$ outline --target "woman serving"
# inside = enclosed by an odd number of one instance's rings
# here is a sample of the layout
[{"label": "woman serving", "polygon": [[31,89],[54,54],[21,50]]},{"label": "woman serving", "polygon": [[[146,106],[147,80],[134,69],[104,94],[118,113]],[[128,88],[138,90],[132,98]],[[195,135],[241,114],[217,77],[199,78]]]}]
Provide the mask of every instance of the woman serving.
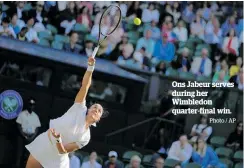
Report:
[{"label": "woman serving", "polygon": [[86,71],[82,81],[82,85],[75,99],[75,102],[69,110],[62,116],[56,119],[50,120],[49,130],[39,135],[33,142],[26,146],[30,153],[27,163],[26,168],[41,168],[42,166],[45,168],[69,168],[69,160],[68,153],[72,152],[83,147],[89,143],[90,137],[90,131],[89,127],[99,121],[104,112],[103,107],[99,104],[93,104],[87,111],[86,102],[86,96],[89,88],[91,84],[92,76],[93,71],[95,67],[95,60],[93,57],[89,57],[88,62],[88,67]]}]

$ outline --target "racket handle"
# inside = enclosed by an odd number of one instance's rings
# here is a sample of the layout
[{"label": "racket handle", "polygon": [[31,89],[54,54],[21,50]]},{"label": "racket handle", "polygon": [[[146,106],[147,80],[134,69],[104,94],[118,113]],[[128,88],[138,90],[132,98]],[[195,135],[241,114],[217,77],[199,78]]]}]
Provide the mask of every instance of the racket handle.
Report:
[{"label": "racket handle", "polygon": [[96,46],[93,52],[92,55],[93,59],[96,55],[98,51],[99,47],[98,45],[97,48]]}]

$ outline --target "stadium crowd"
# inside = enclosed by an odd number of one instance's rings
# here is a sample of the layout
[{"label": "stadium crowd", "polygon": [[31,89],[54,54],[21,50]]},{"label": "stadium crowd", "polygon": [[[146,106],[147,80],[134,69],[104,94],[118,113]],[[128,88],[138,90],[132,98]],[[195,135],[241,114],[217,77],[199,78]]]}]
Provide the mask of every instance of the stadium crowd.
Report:
[{"label": "stadium crowd", "polygon": [[[122,1],[114,2],[107,1],[91,2],[73,2],[57,1],[28,2],[21,1],[17,2],[0,2],[0,35],[49,47],[79,54],[83,56],[90,56],[95,46],[98,35],[99,20],[103,9],[110,4],[116,4],[121,7],[123,19],[119,28],[103,43],[97,54],[98,57],[109,60],[119,65],[162,74],[168,76],[173,76],[177,73],[184,74],[184,78],[202,79],[217,82],[234,82],[236,87],[243,91],[243,6],[242,2],[138,2],[126,2]],[[167,145],[161,144],[158,151],[151,157],[148,166],[144,160],[145,156],[136,155],[132,156],[127,168],[151,167],[162,168],[171,161],[174,168],[186,167],[191,162],[202,168],[219,167],[234,167],[234,162],[238,166],[244,160],[233,159],[233,153],[243,149],[243,122],[238,123],[235,131],[221,144],[210,137],[212,133],[212,127],[207,124],[207,116],[201,116],[200,122],[194,125],[190,134],[180,136],[179,140]],[[117,152],[113,151],[108,153],[109,160],[103,163],[99,159],[97,152],[92,152],[88,157],[81,159],[74,153],[70,153],[71,168],[88,168],[92,167],[119,168],[124,167],[124,163],[119,161]],[[142,20],[142,26],[134,25],[133,20],[136,16]],[[107,26],[103,27],[104,30],[108,29],[113,18],[112,16],[107,18]]]}]

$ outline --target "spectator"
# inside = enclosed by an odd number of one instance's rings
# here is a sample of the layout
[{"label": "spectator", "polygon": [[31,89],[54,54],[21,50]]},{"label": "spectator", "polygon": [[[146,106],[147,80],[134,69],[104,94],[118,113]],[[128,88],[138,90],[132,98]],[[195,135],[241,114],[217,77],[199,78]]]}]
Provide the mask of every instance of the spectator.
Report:
[{"label": "spectator", "polygon": [[239,90],[243,90],[244,86],[243,79],[243,67],[241,67],[238,74],[234,76],[231,77],[229,81],[234,83],[234,86],[238,88]]},{"label": "spectator", "polygon": [[132,44],[128,42],[128,39],[127,34],[124,34],[122,37],[122,42],[121,42],[118,44],[117,45],[110,55],[110,60],[115,61],[117,61],[119,56],[123,56],[121,57],[125,60],[130,59],[134,50],[133,46]]},{"label": "spectator", "polygon": [[209,120],[207,115],[202,115],[201,114],[200,119],[198,124],[194,124],[192,128],[190,136],[193,137],[189,140],[192,142],[196,142],[198,138],[201,138],[205,140],[206,142],[212,133],[212,128],[208,123]]},{"label": "spectator", "polygon": [[24,154],[26,151],[24,148],[24,146],[28,144],[35,138],[39,131],[39,127],[41,127],[41,124],[38,115],[34,112],[35,106],[35,101],[32,99],[30,99],[28,103],[27,109],[21,112],[17,118],[16,122],[21,136],[18,137],[18,143],[17,158],[20,160],[16,163],[18,163],[24,159]]},{"label": "spectator", "polygon": [[224,70],[227,74],[229,70],[229,67],[225,58],[221,58],[219,63],[218,61],[216,64],[215,71],[218,72],[222,70]]},{"label": "spectator", "polygon": [[171,22],[167,22],[166,25],[165,29],[163,29],[162,33],[167,33],[168,37],[168,41],[173,43],[177,41],[177,37],[175,33],[173,31],[173,23]]},{"label": "spectator", "polygon": [[35,21],[34,28],[37,32],[44,31],[46,30],[45,25],[46,25],[48,21],[48,17],[46,12],[43,10],[44,6],[44,1],[38,1],[36,5],[36,9],[31,10],[28,12],[28,16],[30,16],[34,18],[34,23]]},{"label": "spectator", "polygon": [[135,51],[133,55],[133,58],[135,62],[139,65],[139,69],[149,70],[150,66],[150,60],[146,57],[146,53],[145,50],[146,50],[143,46],[139,51]]},{"label": "spectator", "polygon": [[185,22],[189,24],[192,23],[195,17],[195,15],[193,11],[193,4],[191,3],[189,3],[185,9],[182,14],[182,17]]},{"label": "spectator", "polygon": [[236,36],[235,31],[234,29],[230,29],[230,31],[224,39],[224,40],[223,44],[222,49],[225,54],[228,54],[239,55],[239,53],[238,49],[239,45],[238,38]]},{"label": "spectator", "polygon": [[156,61],[153,62],[158,62],[157,60],[162,61],[172,61],[174,57],[175,53],[175,48],[174,44],[173,44],[170,42],[168,42],[168,36],[165,32],[163,35],[163,38],[160,40],[158,40],[155,46],[153,56],[155,57]]},{"label": "spectator", "polygon": [[180,6],[179,2],[174,2],[173,4],[173,8],[171,12],[169,12],[173,17],[174,21],[173,19],[174,23],[174,24],[178,24],[177,23],[181,16],[180,7]]},{"label": "spectator", "polygon": [[130,160],[130,164],[125,167],[126,168],[140,168],[141,164],[141,158],[139,156],[135,155],[133,156],[132,156]]},{"label": "spectator", "polygon": [[149,2],[148,8],[143,10],[142,15],[142,22],[144,23],[148,23],[152,21],[153,20],[155,20],[157,23],[159,20],[159,12],[156,8],[155,10],[155,4],[151,2],[150,4]]},{"label": "spectator", "polygon": [[76,20],[76,22],[83,25],[90,30],[92,26],[92,24],[91,17],[90,17],[88,8],[85,6],[83,6],[80,11],[80,16],[79,14]]},{"label": "spectator", "polygon": [[228,137],[225,145],[228,147],[234,149],[232,150],[237,150],[241,149],[242,151],[243,147],[243,122],[241,121],[237,123],[235,131],[231,133],[230,134]]},{"label": "spectator", "polygon": [[16,35],[12,27],[9,25],[10,21],[8,17],[7,17],[3,19],[2,22],[1,26],[0,27],[0,34],[1,36],[5,36],[13,38],[16,38]]},{"label": "spectator", "polygon": [[168,153],[168,158],[173,159],[180,161],[182,166],[183,166],[188,163],[189,159],[191,158],[192,152],[192,147],[188,142],[187,136],[185,135],[181,135],[178,141],[173,142],[173,143]]},{"label": "spectator", "polygon": [[222,168],[226,168],[226,166],[224,164],[220,163],[218,157],[215,152],[211,147],[208,147],[205,141],[206,140],[199,138],[201,139],[198,139],[196,144],[194,146],[194,150],[192,156],[192,158],[193,162],[194,162],[201,165],[202,168],[217,167]]},{"label": "spectator", "polygon": [[211,5],[209,2],[205,2],[203,3],[202,14],[203,18],[208,21],[210,19],[211,13],[211,7],[210,9]]},{"label": "spectator", "polygon": [[229,79],[230,78],[228,74],[225,70],[222,70],[218,72],[215,72],[214,77],[213,75],[213,80],[211,81],[218,83],[228,83]]},{"label": "spectator", "polygon": [[208,57],[208,50],[205,48],[203,48],[202,51],[202,56],[200,57],[195,57],[191,65],[191,70],[190,70],[193,74],[206,76],[207,77],[211,75],[212,71],[212,62]]},{"label": "spectator", "polygon": [[94,2],[84,1],[83,2],[75,1],[77,9],[79,10],[84,7],[86,7],[88,9],[89,13],[89,15],[92,15],[93,13],[93,8]]},{"label": "spectator", "polygon": [[127,18],[130,20],[135,18],[136,17],[141,18],[142,14],[142,10],[140,8],[140,1],[133,1],[127,12]]},{"label": "spectator", "polygon": [[178,164],[173,167],[175,168],[181,168],[181,166],[182,165]]},{"label": "spectator", "polygon": [[102,166],[96,161],[97,157],[97,153],[96,152],[92,152],[89,157],[89,161],[83,162],[83,163],[81,167],[82,168],[102,168]]},{"label": "spectator", "polygon": [[98,55],[99,57],[109,59],[109,57],[112,51],[115,49],[116,45],[116,44],[113,43],[112,40],[111,36],[107,36],[109,37],[101,44],[97,53],[97,57]]},{"label": "spectator", "polygon": [[71,2],[68,2],[67,7],[62,13],[61,11],[60,17],[61,23],[60,21],[60,25],[63,29],[64,27],[64,34],[67,35],[71,32],[72,29],[76,22],[76,17],[77,15],[75,7],[75,3],[73,1],[69,1]]},{"label": "spectator", "polygon": [[26,27],[23,27],[17,36],[17,39],[21,41],[27,41],[26,34],[28,30]]},{"label": "spectator", "polygon": [[146,26],[145,31],[149,29],[149,31],[150,29],[152,33],[151,38],[156,41],[160,39],[161,32],[160,31],[160,30],[157,26],[157,22],[154,20],[153,19],[150,26],[148,26],[150,25]]},{"label": "spectator", "polygon": [[69,167],[72,168],[81,168],[81,166],[80,159],[73,153],[75,152],[71,152],[70,154],[69,152]]},{"label": "spectator", "polygon": [[124,166],[117,160],[118,156],[117,152],[113,151],[110,151],[108,155],[109,159],[110,160],[107,160],[104,164],[103,168],[112,168],[110,167],[117,168],[121,168]]},{"label": "spectator", "polygon": [[166,66],[165,62],[161,61],[161,63],[160,61],[156,67],[156,72],[161,74],[165,74],[166,70]]},{"label": "spectator", "polygon": [[186,28],[185,29],[184,24],[182,20],[178,22],[177,27],[174,28],[173,31],[175,34],[178,40],[178,41],[182,42],[186,42],[188,38],[188,32]]},{"label": "spectator", "polygon": [[20,28],[18,24],[17,25],[18,17],[17,19],[17,14],[14,14],[11,19],[11,24],[10,25],[13,29],[16,35],[20,32],[21,29]]},{"label": "spectator", "polygon": [[124,30],[122,26],[122,24],[120,24],[116,30],[111,34],[109,38],[110,38],[110,41],[115,45],[116,45],[121,42],[122,38],[124,34]]},{"label": "spectator", "polygon": [[147,48],[146,49],[146,54],[148,58],[152,58],[150,57],[152,56],[155,44],[154,40],[152,38],[151,40],[152,31],[150,30],[146,30],[144,33],[144,37],[141,37],[138,41],[136,46],[136,50],[140,50],[143,47]]},{"label": "spectator", "polygon": [[78,33],[74,32],[71,32],[70,39],[70,43],[68,44],[64,44],[64,48],[62,48],[66,51],[71,52],[78,54],[79,54],[81,50],[78,46],[77,44],[79,37]]},{"label": "spectator", "polygon": [[230,16],[222,25],[221,27],[223,34],[223,36],[226,36],[231,29],[232,29],[236,30],[237,28],[237,26],[235,22],[235,17],[234,16]]},{"label": "spectator", "polygon": [[90,40],[86,40],[85,42],[85,46],[83,50],[82,49],[81,54],[83,54],[89,57],[90,56],[92,55],[94,48],[94,43]]},{"label": "spectator", "polygon": [[28,32],[26,33],[26,37],[28,41],[28,42],[39,43],[39,39],[37,35],[37,33],[33,27],[34,23],[34,18],[30,16],[31,17],[28,17],[27,21],[27,25],[26,25],[28,29]]},{"label": "spectator", "polygon": [[204,40],[204,29],[205,29],[204,25],[201,21],[200,15],[199,17],[197,14],[196,18],[192,24],[191,22],[191,34],[193,37],[197,37],[203,40]]},{"label": "spectator", "polygon": [[[110,27],[111,18],[108,16],[106,16],[103,21],[103,26],[101,28],[101,32],[104,34],[106,34],[108,31]],[[91,30],[91,35],[94,37],[98,38],[99,36],[99,20],[97,22],[95,21],[93,26]],[[98,18],[100,19],[101,16],[99,12],[96,17],[99,15],[100,17]]]},{"label": "spectator", "polygon": [[238,74],[239,71],[242,66],[243,62],[242,63],[242,58],[241,57],[237,57],[236,60],[236,64],[231,66],[229,71],[230,77],[235,76],[237,74]]},{"label": "spectator", "polygon": [[153,167],[158,168],[163,168],[164,166],[164,159],[162,157],[158,157],[160,158],[157,158],[155,162],[155,166]]},{"label": "spectator", "polygon": [[10,15],[17,14],[17,18],[23,20],[24,20],[27,15],[27,12],[23,10],[24,8],[25,2],[23,1],[19,1],[18,0],[17,5],[16,7],[12,7],[8,10],[7,14]]},{"label": "spectator", "polygon": [[188,48],[184,47],[182,51],[181,56],[180,55],[177,59],[177,63],[179,67],[179,70],[184,72],[188,72],[190,70],[191,64],[190,66],[190,61],[188,59],[190,53],[188,52],[190,52]]}]

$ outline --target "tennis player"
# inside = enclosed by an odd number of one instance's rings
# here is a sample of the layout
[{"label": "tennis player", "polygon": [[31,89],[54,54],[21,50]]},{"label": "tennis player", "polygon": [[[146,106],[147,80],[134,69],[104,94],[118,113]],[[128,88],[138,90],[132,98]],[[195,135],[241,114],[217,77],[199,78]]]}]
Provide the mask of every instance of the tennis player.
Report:
[{"label": "tennis player", "polygon": [[88,67],[83,78],[82,82],[82,86],[79,91],[75,99],[75,102],[69,110],[62,116],[56,119],[50,121],[49,130],[39,135],[33,142],[26,146],[30,153],[27,163],[26,168],[41,168],[42,166],[45,168],[69,168],[69,160],[68,153],[72,152],[83,147],[89,143],[90,137],[90,131],[89,127],[96,124],[100,119],[103,114],[103,107],[99,104],[93,104],[87,111],[86,102],[86,96],[89,88],[91,84],[92,76],[95,66],[95,59],[89,56],[88,61]]}]

